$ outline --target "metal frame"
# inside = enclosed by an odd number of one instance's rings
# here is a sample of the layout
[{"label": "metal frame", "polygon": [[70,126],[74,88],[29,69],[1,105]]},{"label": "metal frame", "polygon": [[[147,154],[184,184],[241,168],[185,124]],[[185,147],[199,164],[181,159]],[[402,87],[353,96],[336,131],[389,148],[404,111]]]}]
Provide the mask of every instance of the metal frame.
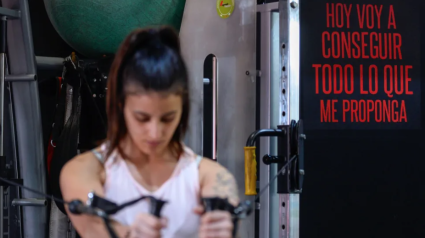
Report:
[{"label": "metal frame", "polygon": [[[7,23],[8,68],[10,75],[6,76],[10,82],[12,94],[12,101],[13,108],[12,115],[15,120],[16,140],[19,164],[19,173],[25,186],[44,193],[46,192],[45,164],[44,160],[43,143],[38,88],[36,77],[36,66],[33,45],[28,2],[25,0],[1,0],[3,8],[0,9],[0,13],[4,13],[13,17]],[[37,207],[34,205],[44,204],[42,199],[38,199],[30,206],[23,207],[23,228],[25,238],[44,238],[46,229],[47,221],[46,207]],[[38,195],[23,189],[21,197],[26,198],[26,205],[30,205]],[[22,200],[14,201],[20,203]],[[9,148],[13,150],[16,148]]]},{"label": "metal frame", "polygon": [[[257,12],[261,13],[261,96],[261,109],[260,128],[272,128],[276,129],[277,125],[289,125],[292,120],[299,121],[299,111],[300,107],[299,100],[300,94],[299,81],[300,83],[299,74],[300,38],[299,34],[300,30],[299,19],[299,1],[280,0],[279,2],[268,3],[257,6]],[[269,187],[269,191],[264,193],[260,198],[259,233],[259,237],[299,238],[299,194],[276,194],[275,184]],[[274,77],[274,67],[273,56],[275,48],[274,41],[272,34],[272,18],[274,10],[279,12],[279,62],[280,68],[279,73],[279,78]],[[277,172],[276,165],[266,165],[260,162],[260,176],[259,187],[262,188],[268,184],[270,180]],[[275,138],[265,137],[260,139],[260,155],[269,154],[276,154],[277,150],[277,141]],[[274,109],[279,107],[279,111]]]},{"label": "metal frame", "polygon": [[[281,111],[280,125],[289,125],[292,120],[299,121],[299,114],[300,106],[299,102],[300,94],[299,79],[300,71],[299,63],[300,57],[300,32],[299,9],[299,0],[279,0],[280,25],[279,23],[280,31],[281,61],[281,83],[280,81],[281,96],[280,113]],[[281,228],[279,238],[299,238],[299,194],[280,194],[280,220]]]},{"label": "metal frame", "polygon": [[15,10],[2,7],[0,7],[0,15],[3,16],[7,17],[11,19],[16,19],[21,18],[21,12],[19,10]]},{"label": "metal frame", "polygon": [[[4,140],[5,122],[4,118],[5,112],[4,114],[5,102],[5,82],[6,50],[6,38],[4,34],[6,34],[6,30],[7,18],[6,16],[1,16],[1,34],[2,34],[0,42],[0,83],[0,154],[2,160],[6,160],[4,152]],[[0,185],[0,235],[3,236],[4,234],[4,207],[5,187],[2,185]],[[1,161],[6,165],[7,161]],[[3,170],[4,168],[0,168]]]},{"label": "metal frame", "polygon": [[30,74],[26,75],[7,75],[5,76],[5,80],[6,82],[23,81],[32,81],[37,80],[37,76],[34,74]]},{"label": "metal frame", "polygon": [[[272,69],[272,58],[271,53],[272,49],[271,22],[271,13],[278,10],[278,3],[274,2],[257,6],[257,12],[260,12],[261,16],[261,29],[260,33],[261,41],[260,58],[261,63],[260,67],[261,71],[260,92],[261,97],[260,104],[260,128],[271,128],[276,126],[271,123],[271,105],[272,87],[271,83],[272,79],[271,73]],[[273,185],[272,184],[261,196],[259,200],[260,201],[259,212],[259,237],[274,237],[273,234],[272,223],[278,219],[278,215],[273,217],[272,213],[274,204],[272,201],[273,193],[272,195]],[[270,178],[276,168],[276,165],[266,165],[259,160],[259,188],[263,188],[270,182]],[[259,155],[271,154],[270,148],[272,141],[272,137],[263,137],[259,139],[260,145]]]},{"label": "metal frame", "polygon": [[64,58],[56,57],[52,57],[36,56],[37,68],[37,69],[44,70],[58,70],[62,71],[63,70],[63,66]]},{"label": "metal frame", "polygon": [[[4,152],[3,148],[4,142],[4,113],[5,93],[5,72],[6,58],[5,53],[6,55],[5,48],[6,42],[2,42],[6,40],[1,36],[0,37],[2,37],[1,41],[0,58],[0,127],[0,156],[4,156]],[[6,16],[1,16],[1,30],[5,32],[6,30],[7,29],[3,29],[6,25],[7,20]],[[1,209],[3,205],[3,201],[0,201],[0,217],[3,217],[3,209]],[[0,224],[0,234],[3,234],[3,224]],[[0,195],[4,194],[3,193],[3,186],[0,186]],[[0,196],[0,199],[3,199],[3,196]]]}]

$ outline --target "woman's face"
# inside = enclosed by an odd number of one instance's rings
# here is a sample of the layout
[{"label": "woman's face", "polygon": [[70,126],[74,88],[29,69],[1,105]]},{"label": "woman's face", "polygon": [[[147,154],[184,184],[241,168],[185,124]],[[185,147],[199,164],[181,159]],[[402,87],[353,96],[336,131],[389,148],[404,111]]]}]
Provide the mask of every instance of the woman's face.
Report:
[{"label": "woman's face", "polygon": [[124,116],[129,134],[137,147],[144,153],[150,155],[160,154],[166,150],[170,142],[173,135],[179,124],[182,112],[182,99],[180,95],[170,93],[168,94],[153,92],[146,92],[148,93],[128,95],[126,98],[124,109]]}]

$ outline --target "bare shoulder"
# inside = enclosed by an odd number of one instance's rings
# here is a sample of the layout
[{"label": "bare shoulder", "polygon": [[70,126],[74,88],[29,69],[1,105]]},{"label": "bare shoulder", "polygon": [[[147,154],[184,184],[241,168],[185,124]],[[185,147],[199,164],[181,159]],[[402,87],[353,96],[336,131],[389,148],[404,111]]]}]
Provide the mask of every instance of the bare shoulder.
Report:
[{"label": "bare shoulder", "polygon": [[92,152],[89,151],[78,155],[66,163],[62,169],[60,177],[61,181],[71,179],[86,178],[89,176],[94,178],[98,177],[99,179],[103,171],[103,167],[96,157]]},{"label": "bare shoulder", "polygon": [[199,166],[200,179],[201,187],[201,195],[204,197],[216,197],[228,198],[230,203],[236,205],[239,203],[238,190],[236,181],[232,173],[223,166],[218,163],[207,158],[204,158],[201,162]]},{"label": "bare shoulder", "polygon": [[218,163],[208,158],[204,157],[201,161],[199,167],[201,173],[204,172],[209,172],[211,170],[216,171],[223,169],[227,169]]},{"label": "bare shoulder", "polygon": [[80,171],[91,170],[96,169],[97,170],[102,168],[102,165],[95,156],[92,152],[89,151],[82,154],[76,156],[65,164],[62,170],[62,172],[64,172],[76,170]]}]

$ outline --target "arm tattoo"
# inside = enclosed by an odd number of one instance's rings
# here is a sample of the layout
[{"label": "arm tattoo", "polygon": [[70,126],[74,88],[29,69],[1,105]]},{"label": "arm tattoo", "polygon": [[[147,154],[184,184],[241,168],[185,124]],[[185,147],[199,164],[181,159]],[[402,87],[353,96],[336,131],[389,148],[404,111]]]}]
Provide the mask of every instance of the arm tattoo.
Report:
[{"label": "arm tattoo", "polygon": [[224,169],[224,170],[219,171],[216,175],[216,181],[213,188],[216,195],[222,197],[227,197],[230,203],[239,203],[238,190],[236,182],[234,178],[231,173]]}]

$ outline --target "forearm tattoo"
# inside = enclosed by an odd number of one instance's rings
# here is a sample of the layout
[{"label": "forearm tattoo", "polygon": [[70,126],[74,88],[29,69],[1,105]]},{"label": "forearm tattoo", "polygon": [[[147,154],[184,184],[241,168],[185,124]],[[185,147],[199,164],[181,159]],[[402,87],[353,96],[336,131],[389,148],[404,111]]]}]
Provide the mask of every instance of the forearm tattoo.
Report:
[{"label": "forearm tattoo", "polygon": [[230,203],[239,203],[238,188],[235,180],[231,173],[224,169],[220,171],[219,171],[216,176],[216,180],[215,184],[213,188],[215,194],[220,197],[227,197]]}]

